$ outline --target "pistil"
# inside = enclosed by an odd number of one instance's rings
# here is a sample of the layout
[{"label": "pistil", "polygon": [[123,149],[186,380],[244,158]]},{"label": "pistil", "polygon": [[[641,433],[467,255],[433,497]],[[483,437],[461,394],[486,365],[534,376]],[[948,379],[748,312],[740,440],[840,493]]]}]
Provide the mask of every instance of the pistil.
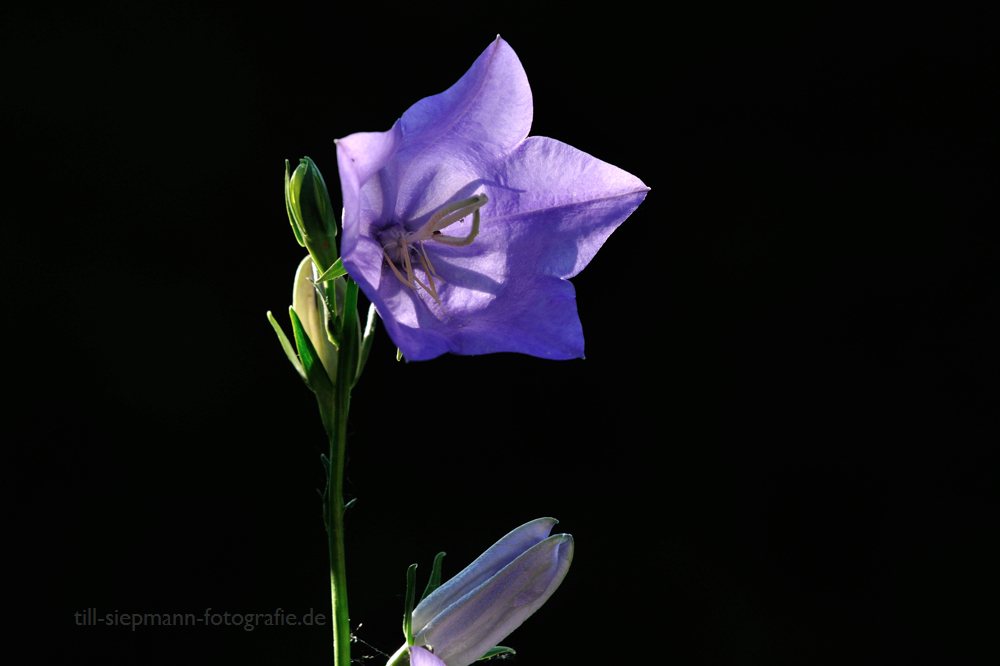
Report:
[{"label": "pistil", "polygon": [[[436,272],[423,244],[427,240],[455,247],[461,247],[471,244],[479,232],[480,216],[479,209],[488,202],[488,197],[483,193],[464,200],[445,205],[440,209],[417,231],[401,233],[383,246],[383,253],[394,274],[402,283],[415,290],[419,286],[424,288],[438,304],[441,304],[435,281],[445,282]],[[472,227],[469,233],[463,237],[445,235],[440,231],[470,215],[472,215]],[[414,274],[410,256],[411,248],[423,269],[429,284],[425,284]],[[405,272],[405,276],[396,266],[386,247],[392,250],[395,257]]]}]

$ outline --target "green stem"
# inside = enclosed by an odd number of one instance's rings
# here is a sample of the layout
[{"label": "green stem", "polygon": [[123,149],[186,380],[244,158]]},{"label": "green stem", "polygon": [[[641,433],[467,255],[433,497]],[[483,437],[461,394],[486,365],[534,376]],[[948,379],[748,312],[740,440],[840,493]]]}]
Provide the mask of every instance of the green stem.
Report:
[{"label": "green stem", "polygon": [[344,539],[344,517],[343,484],[347,426],[351,388],[356,379],[360,343],[357,331],[357,303],[358,285],[349,278],[344,311],[343,334],[338,356],[336,383],[333,395],[317,395],[323,420],[329,437],[330,449],[329,457],[330,465],[325,511],[329,545],[332,604],[332,625],[334,646],[335,666],[350,666],[350,633],[346,580],[346,565]]}]

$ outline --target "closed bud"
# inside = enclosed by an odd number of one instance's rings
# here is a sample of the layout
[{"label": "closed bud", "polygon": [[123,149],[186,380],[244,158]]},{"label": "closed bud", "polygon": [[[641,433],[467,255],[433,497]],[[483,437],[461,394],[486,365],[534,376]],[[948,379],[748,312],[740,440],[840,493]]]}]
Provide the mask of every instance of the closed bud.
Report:
[{"label": "closed bud", "polygon": [[[464,570],[429,594],[412,613],[413,645],[411,649],[411,662],[417,666],[467,666],[486,655],[544,603],[561,583],[571,564],[574,548],[573,538],[566,534],[548,535],[557,521],[551,518],[542,518],[530,522],[510,532]],[[427,653],[423,648],[429,648],[433,654]]]},{"label": "closed bud", "polygon": [[336,220],[326,184],[320,172],[310,157],[303,157],[293,173],[289,176],[289,166],[286,160],[286,182],[285,187],[286,207],[292,227],[298,241],[307,248],[321,274],[332,266],[338,257],[335,241],[336,233]]},{"label": "closed bud", "polygon": [[[336,283],[343,283],[342,279],[327,282],[317,288],[313,282],[318,278],[312,257],[306,256],[299,265],[294,281],[292,306],[321,361],[332,384],[336,385],[337,359],[338,350],[328,336],[327,322],[330,315],[324,295],[327,290],[337,289]],[[339,294],[340,309],[343,309],[343,294]]]}]

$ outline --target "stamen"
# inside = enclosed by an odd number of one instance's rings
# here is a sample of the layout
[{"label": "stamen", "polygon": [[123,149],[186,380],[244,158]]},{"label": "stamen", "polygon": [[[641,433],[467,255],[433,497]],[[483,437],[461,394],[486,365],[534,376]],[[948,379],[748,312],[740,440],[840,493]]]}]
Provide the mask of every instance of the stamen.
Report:
[{"label": "stamen", "polygon": [[387,262],[397,278],[406,285],[415,290],[416,289],[416,285],[404,278],[389,257],[383,248],[383,253]]},{"label": "stamen", "polygon": [[423,254],[423,257],[426,262],[433,277],[439,280],[440,282],[445,283],[446,281],[437,274],[428,254],[427,253],[422,242],[417,245]]},{"label": "stamen", "polygon": [[[418,253],[417,257],[421,264],[428,278],[428,282],[430,283],[430,287],[428,289],[425,285],[425,288],[439,305],[441,304],[440,300],[437,294],[436,287],[434,283],[434,274],[429,268],[422,255]],[[413,279],[417,279],[415,275]]]}]

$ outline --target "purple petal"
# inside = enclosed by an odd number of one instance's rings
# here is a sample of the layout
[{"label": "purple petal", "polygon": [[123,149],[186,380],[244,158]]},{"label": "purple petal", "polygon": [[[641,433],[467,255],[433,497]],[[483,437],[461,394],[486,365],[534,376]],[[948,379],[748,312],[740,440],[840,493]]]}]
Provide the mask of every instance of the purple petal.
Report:
[{"label": "purple petal", "polygon": [[414,611],[412,625],[415,634],[419,633],[427,623],[449,606],[489,579],[529,549],[545,539],[558,521],[553,518],[540,518],[529,522],[509,532],[458,574],[447,581],[421,602]]},{"label": "purple petal", "polygon": [[445,92],[419,101],[404,113],[400,121],[405,139],[397,157],[400,203],[396,211],[400,219],[409,220],[440,207],[461,188],[480,175],[482,168],[498,161],[528,135],[533,115],[532,95],[524,69],[511,47],[498,36],[461,79]]},{"label": "purple petal", "polygon": [[429,623],[413,640],[433,647],[437,656],[448,666],[468,666],[497,644],[513,631],[548,599],[565,577],[573,557],[573,538],[568,535],[555,535],[535,545],[482,585],[448,608]]},{"label": "purple petal", "polygon": [[447,666],[444,662],[432,653],[424,648],[414,646],[410,648],[410,660],[411,666]]},{"label": "purple petal", "polygon": [[[380,197],[371,202],[371,196],[363,196],[363,186],[393,158],[402,142],[402,131],[398,120],[389,131],[380,133],[357,133],[336,141],[338,164],[344,210],[342,221],[343,233],[341,244],[341,253],[345,258],[354,253],[361,234],[368,232],[372,220],[385,217]],[[390,194],[394,199],[395,191]],[[378,275],[378,270],[371,273]],[[363,222],[363,216],[368,222]]]}]

